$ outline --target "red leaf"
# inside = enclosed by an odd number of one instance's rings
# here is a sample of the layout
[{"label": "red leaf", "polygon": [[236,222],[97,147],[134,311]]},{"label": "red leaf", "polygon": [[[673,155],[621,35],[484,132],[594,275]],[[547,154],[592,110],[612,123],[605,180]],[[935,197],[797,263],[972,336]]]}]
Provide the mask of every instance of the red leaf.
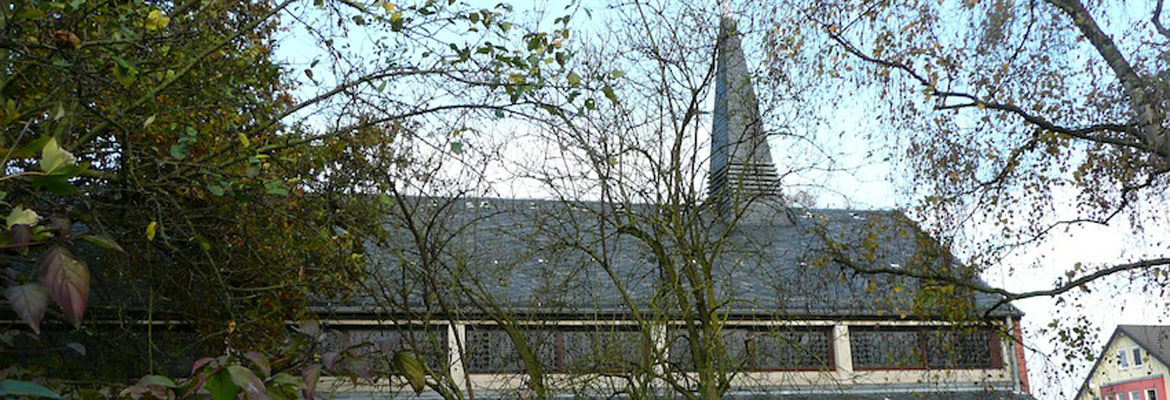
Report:
[{"label": "red leaf", "polygon": [[318,364],[314,364],[309,366],[303,371],[302,375],[304,382],[303,392],[302,393],[305,400],[314,400],[314,393],[316,385],[321,375],[322,365]]},{"label": "red leaf", "polygon": [[41,258],[41,267],[37,278],[47,287],[51,296],[57,304],[61,306],[66,316],[75,327],[80,326],[85,310],[90,287],[90,277],[87,265],[76,258],[68,249],[58,246],[44,253]]},{"label": "red leaf", "polygon": [[13,248],[22,254],[27,254],[27,247],[32,242],[33,234],[33,230],[31,226],[26,224],[14,224],[9,231],[10,241]]},{"label": "red leaf", "polygon": [[209,363],[216,360],[216,358],[210,357],[203,357],[194,362],[191,369],[191,374],[196,375],[199,370],[200,370]]},{"label": "red leaf", "polygon": [[264,376],[267,377],[271,374],[271,369],[270,364],[266,356],[256,351],[250,351],[246,353],[245,352],[244,357],[252,362],[256,366],[260,369]]},{"label": "red leaf", "polygon": [[339,358],[340,354],[336,352],[327,352],[321,356],[324,367],[327,371],[334,371],[334,367]]},{"label": "red leaf", "polygon": [[21,317],[24,322],[38,334],[40,333],[40,324],[48,304],[48,293],[44,286],[38,283],[29,283],[22,285],[9,287],[4,291],[8,302],[12,305],[14,311]]},{"label": "red leaf", "polygon": [[266,388],[262,382],[250,369],[237,365],[232,365],[227,367],[232,382],[241,387],[244,391],[248,399],[253,400],[263,400],[269,398]]},{"label": "red leaf", "polygon": [[322,332],[319,322],[310,320],[301,322],[298,327],[294,327],[293,330],[301,333],[311,337],[314,342],[321,340]]},{"label": "red leaf", "polygon": [[22,224],[15,224],[10,229],[10,239],[12,244],[27,244],[32,241],[33,233],[32,227],[30,225]]}]

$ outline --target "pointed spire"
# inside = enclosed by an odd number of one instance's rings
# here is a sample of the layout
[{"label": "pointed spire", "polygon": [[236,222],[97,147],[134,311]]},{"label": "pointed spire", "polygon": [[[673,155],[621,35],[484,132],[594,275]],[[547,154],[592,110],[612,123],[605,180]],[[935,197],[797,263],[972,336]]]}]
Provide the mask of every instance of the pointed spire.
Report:
[{"label": "pointed spire", "polygon": [[758,102],[750,77],[736,22],[730,17],[726,0],[722,4],[725,12],[721,19],[717,47],[716,96],[713,120],[709,193],[714,197],[722,213],[729,211],[740,213],[749,221],[767,219],[774,213],[759,208],[783,209],[783,201],[780,197],[779,179],[762,126]]}]

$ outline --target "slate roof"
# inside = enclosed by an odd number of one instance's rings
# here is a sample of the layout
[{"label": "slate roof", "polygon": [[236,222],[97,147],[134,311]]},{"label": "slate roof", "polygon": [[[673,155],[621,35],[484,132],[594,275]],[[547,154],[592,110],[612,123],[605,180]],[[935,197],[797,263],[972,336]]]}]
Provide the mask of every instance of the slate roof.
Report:
[{"label": "slate roof", "polygon": [[[414,210],[415,231],[407,230],[401,216],[390,216],[390,239],[366,244],[382,294],[323,304],[331,313],[367,313],[396,307],[414,310],[476,312],[475,302],[487,299],[515,313],[588,317],[593,314],[620,314],[629,312],[628,302],[642,309],[663,303],[661,279],[652,249],[631,235],[618,233],[618,226],[628,224],[652,231],[645,217],[659,211],[646,203],[618,210],[596,202],[564,202],[535,200],[407,198]],[[769,317],[838,318],[930,318],[911,311],[910,303],[917,292],[917,281],[885,275],[856,274],[825,259],[826,238],[848,246],[873,265],[898,267],[921,261],[921,231],[900,212],[827,209],[792,210],[792,220],[739,226],[730,230],[713,262],[712,274],[717,300],[725,303],[730,314],[745,318]],[[990,316],[1020,315],[1019,311],[994,296],[978,293],[969,296],[981,313],[997,303]],[[720,240],[713,236],[727,227],[716,220],[699,221],[712,232],[689,232],[695,242],[714,243]],[[427,236],[426,253],[443,262],[424,265],[416,237]],[[677,243],[664,243],[675,262],[683,262]],[[619,281],[632,301],[626,302],[613,280]],[[461,292],[451,289],[457,282],[463,284]]]}]

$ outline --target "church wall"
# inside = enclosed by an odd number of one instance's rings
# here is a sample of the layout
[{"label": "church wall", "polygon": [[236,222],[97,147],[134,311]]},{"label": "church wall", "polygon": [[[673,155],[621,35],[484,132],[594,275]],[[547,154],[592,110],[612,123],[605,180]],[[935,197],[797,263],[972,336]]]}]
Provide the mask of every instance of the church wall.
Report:
[{"label": "church wall", "polygon": [[[728,329],[756,326],[820,327],[830,332],[832,365],[830,369],[819,371],[756,371],[739,373],[733,380],[733,390],[745,391],[764,390],[818,391],[915,390],[1019,390],[1020,386],[1016,379],[1015,347],[1012,338],[1005,338],[994,347],[999,352],[995,368],[951,369],[900,369],[860,370],[853,367],[851,358],[850,327],[871,327],[877,324],[873,321],[856,320],[852,321],[727,321]],[[463,321],[455,324],[443,324],[453,365],[452,376],[463,390],[469,382],[472,389],[481,393],[514,393],[525,390],[527,378],[524,374],[508,373],[463,373],[458,346],[467,343],[467,327],[493,325],[488,321]],[[545,377],[550,387],[580,387],[584,385],[599,390],[622,388],[629,383],[623,377],[607,377],[594,374],[574,374],[552,373]],[[423,321],[399,321],[394,324],[372,320],[333,320],[326,323],[333,326],[369,329],[380,325],[391,331],[395,325],[421,325]],[[539,324],[546,325],[587,327],[610,326],[636,326],[628,321],[608,321],[547,321]],[[879,324],[887,329],[903,329],[947,326],[939,321],[884,321]],[[347,393],[374,393],[387,390],[385,384],[381,387],[365,385],[354,386],[341,382],[331,382],[321,386],[338,385],[335,389]],[[656,346],[665,346],[666,329],[651,328]],[[680,375],[693,377],[695,373],[675,372]]]}]

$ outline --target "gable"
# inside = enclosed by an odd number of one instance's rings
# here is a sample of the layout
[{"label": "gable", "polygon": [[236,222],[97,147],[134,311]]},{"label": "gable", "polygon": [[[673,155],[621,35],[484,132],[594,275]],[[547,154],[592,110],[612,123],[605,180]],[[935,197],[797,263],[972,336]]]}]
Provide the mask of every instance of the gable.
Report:
[{"label": "gable", "polygon": [[[1152,332],[1148,332],[1141,326],[1120,325],[1115,330],[1101,352],[1075,397],[1078,400],[1098,399],[1101,386],[1110,384],[1154,377],[1170,378],[1170,369],[1165,361],[1162,347],[1154,347],[1152,351],[1143,341],[1150,343],[1160,343],[1154,338],[1165,338]],[[1134,349],[1139,349],[1141,356],[1140,364],[1134,362]],[[1125,352],[1123,368],[1120,352]],[[1152,327],[1163,332],[1167,327]]]}]

